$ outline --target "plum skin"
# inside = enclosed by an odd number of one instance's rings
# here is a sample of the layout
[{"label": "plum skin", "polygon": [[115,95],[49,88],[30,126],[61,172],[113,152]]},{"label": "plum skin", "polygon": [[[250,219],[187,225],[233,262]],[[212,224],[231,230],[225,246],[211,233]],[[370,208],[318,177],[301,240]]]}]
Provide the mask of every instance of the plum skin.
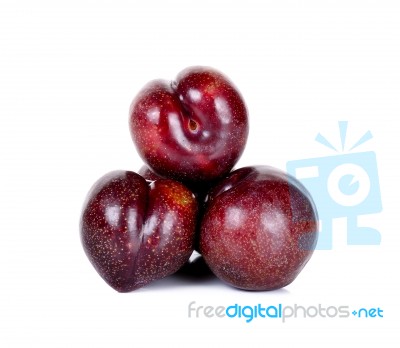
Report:
[{"label": "plum skin", "polygon": [[265,166],[243,167],[232,172],[209,193],[208,204],[202,221],[200,233],[200,252],[215,275],[225,282],[237,288],[248,290],[274,290],[290,284],[297,276],[311,257],[316,245],[318,233],[318,214],[313,200],[302,184],[296,179],[274,168]]},{"label": "plum skin", "polygon": [[[185,183],[185,186],[187,186],[195,196],[197,200],[198,204],[198,209],[197,218],[195,239],[194,248],[195,251],[199,251],[199,246],[200,226],[205,207],[205,202],[207,198],[209,190],[217,183],[213,182],[205,182],[203,183]],[[157,174],[153,171],[146,165],[142,165],[138,172],[142,177],[149,181],[153,181],[163,179],[163,177]]]},{"label": "plum skin", "polygon": [[[200,210],[204,204],[204,203],[209,191],[218,181],[210,181],[212,182],[192,183],[183,183],[195,196],[197,198]],[[153,181],[163,179],[168,179],[165,177],[163,177],[152,170],[146,165],[142,165],[142,167],[138,170],[138,174],[148,181]]]},{"label": "plum skin", "polygon": [[189,259],[193,249],[197,211],[197,203],[193,194],[183,185],[172,180],[162,179],[150,183],[134,172],[120,170],[111,172],[105,175],[96,182],[88,193],[82,212],[80,223],[81,241],[85,252],[90,261],[99,274],[111,287],[120,292],[127,292],[140,288],[153,281],[162,278],[175,272]]},{"label": "plum skin", "polygon": [[248,122],[247,109],[242,97],[238,90],[228,78],[218,71],[209,67],[196,66],[187,68],[178,74],[176,81],[154,80],[145,85],[131,103],[129,114],[129,125],[131,136],[139,154],[146,164],[156,173],[164,177],[175,179],[187,183],[203,183],[218,179],[229,173],[242,154],[248,137]]}]

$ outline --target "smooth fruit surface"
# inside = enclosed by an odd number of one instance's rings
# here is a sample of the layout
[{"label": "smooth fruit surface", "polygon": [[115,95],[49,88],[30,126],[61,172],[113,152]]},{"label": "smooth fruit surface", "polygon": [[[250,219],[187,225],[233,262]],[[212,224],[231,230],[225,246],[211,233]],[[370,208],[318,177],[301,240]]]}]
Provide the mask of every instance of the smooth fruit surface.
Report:
[{"label": "smooth fruit surface", "polygon": [[311,197],[303,186],[294,178],[272,167],[261,166],[241,168],[231,173],[209,193],[207,206],[201,226],[200,237],[200,252],[211,269],[219,278],[231,285],[245,290],[270,290],[284,287],[294,280],[311,257],[317,241],[318,221],[317,212]]},{"label": "smooth fruit surface", "polygon": [[[196,228],[196,234],[195,239],[194,248],[197,252],[199,249],[199,237],[200,233],[199,231],[203,213],[204,213],[205,204],[205,200],[210,189],[213,183],[192,183],[186,184],[187,186],[195,196],[197,200],[198,204],[198,210]],[[152,181],[162,179],[162,177],[150,169],[147,165],[143,165],[138,172],[142,177],[149,181]]]},{"label": "smooth fruit surface", "polygon": [[[188,187],[198,200],[199,205],[203,205],[208,192],[215,182],[204,182],[202,183],[185,183],[185,186]],[[150,169],[147,165],[144,165],[139,169],[138,174],[140,175],[145,179],[149,181],[153,181],[167,178],[161,176]]]},{"label": "smooth fruit surface", "polygon": [[189,258],[193,250],[197,208],[197,203],[195,197],[185,186],[172,180],[162,179],[150,183],[136,173],[128,171],[115,171],[107,174],[98,180],[90,190],[83,208],[80,224],[81,240],[87,256],[101,277],[111,286],[118,291],[123,292],[134,290],[177,271]]},{"label": "smooth fruit surface", "polygon": [[148,83],[139,93],[132,103],[130,109],[129,125],[132,138],[140,155],[145,162],[153,171],[162,176],[179,180],[185,182],[195,183],[215,180],[227,174],[232,168],[243,152],[248,137],[248,124],[247,109],[240,93],[229,79],[217,70],[207,67],[190,67],[178,74],[176,81],[155,80]]}]

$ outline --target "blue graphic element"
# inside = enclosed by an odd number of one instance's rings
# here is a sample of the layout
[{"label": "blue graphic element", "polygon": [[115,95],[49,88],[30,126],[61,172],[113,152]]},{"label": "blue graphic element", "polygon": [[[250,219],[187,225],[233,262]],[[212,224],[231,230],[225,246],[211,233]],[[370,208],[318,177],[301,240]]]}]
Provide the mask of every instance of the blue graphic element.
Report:
[{"label": "blue graphic element", "polygon": [[359,182],[354,175],[348,174],[339,179],[339,190],[348,195],[350,195],[354,194],[358,191],[359,185],[360,187]]},{"label": "blue graphic element", "polygon": [[319,133],[318,133],[315,139],[316,141],[325,146],[337,152],[337,150],[324,136]]},{"label": "blue graphic element", "polygon": [[363,135],[359,140],[359,141],[354,144],[349,150],[350,151],[351,151],[355,148],[359,146],[369,140],[372,139],[372,133],[369,131]]},{"label": "blue graphic element", "polygon": [[[287,162],[287,172],[296,177],[310,192],[316,204],[321,224],[317,249],[332,250],[332,222],[334,218],[347,218],[347,245],[379,245],[381,240],[380,232],[370,227],[362,227],[358,225],[358,217],[361,215],[379,213],[382,208],[376,157],[374,151],[352,153],[291,161]],[[348,122],[340,121],[339,128],[342,150],[345,149]],[[323,136],[319,133],[314,140],[335,151],[339,151]],[[368,131],[349,149],[353,149],[372,138],[372,133]]]},{"label": "blue graphic element", "polygon": [[347,130],[348,122],[346,121],[339,121],[340,138],[341,138],[342,151],[344,151],[346,135],[347,134]]}]

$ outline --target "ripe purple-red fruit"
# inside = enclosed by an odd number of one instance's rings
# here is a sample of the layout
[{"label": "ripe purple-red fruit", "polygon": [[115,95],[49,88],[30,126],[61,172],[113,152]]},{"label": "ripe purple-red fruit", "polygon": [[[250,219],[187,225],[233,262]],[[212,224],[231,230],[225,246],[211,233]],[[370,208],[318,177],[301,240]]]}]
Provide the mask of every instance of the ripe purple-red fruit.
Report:
[{"label": "ripe purple-red fruit", "polygon": [[193,194],[183,185],[172,180],[162,179],[150,183],[136,173],[128,171],[115,171],[107,174],[97,181],[88,194],[81,216],[80,227],[82,244],[88,258],[102,278],[117,291],[125,292],[137,289],[157,279],[162,278],[175,272],[188,260],[193,250],[197,210],[197,203]]},{"label": "ripe purple-red fruit", "polygon": [[229,79],[221,73],[209,67],[190,67],[178,74],[176,81],[155,80],[148,83],[139,93],[131,104],[129,123],[132,138],[141,157],[152,170],[162,176],[179,180],[188,183],[195,183],[212,181],[226,175],[233,167],[243,152],[248,137],[248,122],[246,106],[239,92]]},{"label": "ripe purple-red fruit", "polygon": [[272,167],[260,166],[241,168],[231,173],[209,193],[207,206],[201,226],[200,237],[200,252],[211,269],[220,279],[235,287],[248,290],[270,290],[284,287],[294,280],[311,257],[317,241],[318,222],[317,211],[310,195],[298,180]]}]

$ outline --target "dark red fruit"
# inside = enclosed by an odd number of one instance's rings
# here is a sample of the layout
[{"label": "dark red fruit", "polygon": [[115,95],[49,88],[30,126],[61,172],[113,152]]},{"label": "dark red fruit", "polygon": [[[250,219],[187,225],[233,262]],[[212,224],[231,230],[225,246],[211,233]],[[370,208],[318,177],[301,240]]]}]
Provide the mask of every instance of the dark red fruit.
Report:
[{"label": "dark red fruit", "polygon": [[91,189],[84,205],[80,224],[81,238],[84,249],[89,259],[97,271],[108,284],[118,291],[125,292],[137,289],[153,281],[164,277],[177,271],[189,258],[193,250],[197,208],[197,203],[194,196],[186,187],[179,183],[171,180],[162,179],[149,183],[139,175],[133,172],[125,171],[114,171],[100,178]]},{"label": "dark red fruit", "polygon": [[294,280],[311,257],[317,241],[318,221],[317,212],[311,197],[302,184],[292,177],[276,169],[265,166],[242,168],[233,172],[209,193],[208,204],[201,226],[200,239],[200,251],[212,271],[221,279],[231,285],[245,290],[270,290],[284,287]]},{"label": "dark red fruit", "polygon": [[248,122],[246,106],[239,92],[229,80],[221,73],[208,67],[192,67],[186,69],[179,74],[176,81],[155,80],[147,84],[139,93],[132,103],[130,109],[130,129],[133,140],[140,155],[153,171],[162,176],[186,182],[196,183],[214,180],[228,174],[243,152],[248,137]]},{"label": "dark red fruit", "polygon": [[[196,233],[194,247],[195,251],[199,251],[199,245],[200,225],[203,213],[204,213],[205,202],[208,193],[213,183],[211,182],[203,183],[186,183],[187,187],[192,191],[196,198],[198,203],[198,214],[196,226]],[[162,177],[151,170],[147,165],[143,165],[138,172],[141,176],[147,180],[152,181],[162,179]]]},{"label": "dark red fruit", "polygon": [[[187,186],[197,198],[200,205],[202,205],[208,193],[208,192],[215,182],[206,182],[202,183],[185,183],[185,186]],[[150,169],[147,165],[143,165],[139,170],[138,173],[145,179],[149,181],[153,181],[163,179],[167,179],[156,173]]]}]

